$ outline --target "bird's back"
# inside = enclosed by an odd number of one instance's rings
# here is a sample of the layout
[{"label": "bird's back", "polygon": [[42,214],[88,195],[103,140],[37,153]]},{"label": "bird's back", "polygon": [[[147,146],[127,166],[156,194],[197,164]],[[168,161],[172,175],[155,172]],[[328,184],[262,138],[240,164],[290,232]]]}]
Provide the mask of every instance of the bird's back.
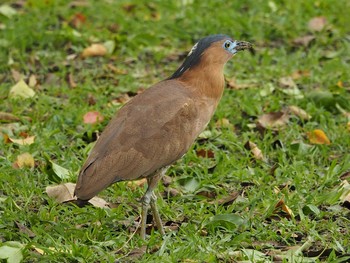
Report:
[{"label": "bird's back", "polygon": [[82,200],[88,200],[105,188],[115,182],[125,180],[132,180],[152,175],[158,169],[169,165],[184,155],[199,134],[205,127],[212,114],[203,113],[202,107],[206,102],[197,98],[193,100],[194,93],[180,82],[175,80],[165,80],[153,86],[134,98],[121,108],[105,129],[96,143],[80,172],[75,192],[76,196]]}]

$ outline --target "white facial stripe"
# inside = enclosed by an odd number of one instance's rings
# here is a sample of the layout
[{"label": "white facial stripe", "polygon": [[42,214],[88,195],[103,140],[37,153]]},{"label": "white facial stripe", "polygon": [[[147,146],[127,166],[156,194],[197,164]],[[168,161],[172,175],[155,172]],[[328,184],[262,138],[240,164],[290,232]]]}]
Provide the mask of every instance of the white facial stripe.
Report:
[{"label": "white facial stripe", "polygon": [[192,48],[188,54],[187,56],[189,56],[194,52],[198,45],[198,41]]}]

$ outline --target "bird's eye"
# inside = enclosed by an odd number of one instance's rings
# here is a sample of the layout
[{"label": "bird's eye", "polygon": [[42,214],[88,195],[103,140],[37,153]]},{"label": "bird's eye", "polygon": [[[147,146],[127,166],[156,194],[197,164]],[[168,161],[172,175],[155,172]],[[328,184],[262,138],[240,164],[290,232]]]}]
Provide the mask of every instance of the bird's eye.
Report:
[{"label": "bird's eye", "polygon": [[227,50],[230,46],[232,44],[228,41],[226,41],[224,45],[224,46]]}]

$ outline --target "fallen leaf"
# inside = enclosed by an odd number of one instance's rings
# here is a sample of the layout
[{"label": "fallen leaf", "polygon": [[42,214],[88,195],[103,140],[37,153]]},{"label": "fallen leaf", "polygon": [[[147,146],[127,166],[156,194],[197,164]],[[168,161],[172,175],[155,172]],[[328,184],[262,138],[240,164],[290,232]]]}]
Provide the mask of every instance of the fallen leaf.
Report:
[{"label": "fallen leaf", "polygon": [[248,151],[249,149],[255,159],[257,160],[261,160],[264,161],[265,159],[263,155],[261,150],[258,148],[256,144],[250,141],[247,141],[245,145],[244,146]]},{"label": "fallen leaf", "polygon": [[198,149],[200,150],[196,150],[196,153],[198,157],[207,158],[215,158],[215,155],[213,151],[208,149]]},{"label": "fallen leaf", "polygon": [[109,208],[109,206],[108,202],[107,202],[103,199],[99,197],[96,196],[94,197],[93,198],[89,200],[89,204],[90,202],[93,206],[103,208]]},{"label": "fallen leaf", "polygon": [[34,167],[35,163],[33,156],[30,153],[26,152],[17,156],[15,163],[14,164],[13,163],[14,167],[19,168],[27,167],[32,168]]},{"label": "fallen leaf", "polygon": [[147,179],[145,178],[141,178],[143,179],[131,181],[127,182],[127,186],[133,190],[137,189],[138,188],[142,187],[147,183]]},{"label": "fallen leaf", "polygon": [[67,75],[67,79],[69,86],[72,88],[76,88],[77,86],[77,84],[74,80],[74,78],[72,73],[70,73]]},{"label": "fallen leaf", "polygon": [[24,75],[23,75],[18,71],[14,69],[11,69],[11,74],[13,79],[16,83],[23,79],[24,79]]},{"label": "fallen leaf", "polygon": [[308,26],[309,30],[318,32],[323,30],[327,23],[327,19],[323,16],[318,16],[320,17],[315,17],[311,19],[308,23]]},{"label": "fallen leaf", "polygon": [[44,255],[45,254],[44,250],[41,249],[33,245],[30,247],[35,250],[35,251],[41,255]]},{"label": "fallen leaf", "polygon": [[306,35],[304,36],[295,38],[294,40],[293,38],[293,43],[298,46],[302,46],[306,47],[310,45],[309,44],[315,39],[315,36],[311,35]]},{"label": "fallen leaf", "polygon": [[8,136],[8,141],[16,144],[23,145],[29,145],[33,144],[35,140],[35,136],[28,136],[28,137],[21,139],[17,139],[9,137]]},{"label": "fallen leaf", "polygon": [[116,45],[114,40],[109,40],[105,42],[104,41],[103,45],[106,49],[108,54],[112,54],[115,49]]},{"label": "fallen leaf", "polygon": [[94,97],[95,96],[89,93],[88,96],[87,101],[88,99],[88,105],[91,106],[95,105],[96,103],[96,98]]},{"label": "fallen leaf", "polygon": [[174,197],[182,195],[180,194],[182,193],[178,190],[174,188],[169,188],[165,189],[165,194],[164,192],[165,196],[163,197],[171,196],[169,197]]},{"label": "fallen leaf", "polygon": [[266,129],[278,130],[284,127],[289,121],[289,116],[287,112],[280,111],[278,112],[273,112],[261,115],[258,119],[257,122],[258,126],[259,126]]},{"label": "fallen leaf", "polygon": [[16,241],[9,241],[0,244],[0,259],[7,259],[7,262],[10,263],[18,263],[22,262],[23,257],[22,252],[23,248],[24,250],[24,245]]},{"label": "fallen leaf", "polygon": [[340,176],[340,179],[344,180],[348,178],[350,178],[350,171],[348,171],[346,172]]},{"label": "fallen leaf", "polygon": [[293,80],[299,79],[303,77],[309,77],[310,75],[310,71],[306,70],[298,70],[294,72],[291,75],[291,76]]},{"label": "fallen leaf", "polygon": [[231,193],[227,196],[221,197],[220,199],[214,200],[208,203],[213,204],[215,204],[216,203],[220,205],[229,205],[233,203],[237,198],[239,196],[239,192],[233,192]]},{"label": "fallen leaf", "polygon": [[38,84],[38,82],[36,77],[33,73],[32,75],[30,75],[28,83],[29,87],[33,88],[34,87]]},{"label": "fallen leaf", "polygon": [[349,209],[350,209],[350,185],[348,181],[347,180],[343,180],[341,184],[341,189],[343,192],[340,198],[340,202],[341,201],[343,206]]},{"label": "fallen leaf", "polygon": [[301,119],[302,120],[307,120],[311,119],[311,115],[310,115],[304,110],[296,106],[292,105],[288,107],[288,111],[290,112]]},{"label": "fallen leaf", "polygon": [[275,212],[278,212],[279,208],[280,209],[285,213],[285,217],[289,219],[293,217],[294,217],[293,211],[286,205],[283,199],[282,199],[276,204],[275,208]]},{"label": "fallen leaf", "polygon": [[221,127],[228,128],[233,128],[233,126],[228,119],[224,118],[222,118],[218,120],[215,124],[216,127],[219,128],[223,128]]},{"label": "fallen leaf", "polygon": [[26,98],[30,98],[35,96],[35,91],[30,88],[23,80],[20,80],[19,82],[10,88],[9,97],[12,98],[19,98],[17,97]]},{"label": "fallen leaf", "polygon": [[105,56],[107,53],[107,48],[102,44],[92,44],[92,45],[84,49],[81,55],[82,57],[83,58],[99,56]]},{"label": "fallen leaf", "polygon": [[33,238],[36,236],[35,233],[34,233],[27,227],[19,222],[15,221],[15,224],[18,228],[20,233],[23,233],[27,235],[28,237]]},{"label": "fallen leaf", "polygon": [[[64,183],[66,184],[62,184],[53,186],[47,186],[46,189],[46,193],[47,193],[49,197],[54,199],[59,203],[64,203],[70,201],[76,200],[76,197],[74,197],[74,192],[76,184],[72,183]],[[94,197],[88,201],[88,202],[97,207],[105,208],[109,207],[107,202],[103,199],[98,197]]]},{"label": "fallen leaf", "polygon": [[226,79],[226,81],[228,88],[235,90],[250,88],[255,86],[255,84],[253,83],[237,83],[236,79],[234,78],[229,78],[231,79]]},{"label": "fallen leaf", "polygon": [[113,65],[114,64],[108,63],[110,64],[107,64],[108,69],[110,69],[113,73],[117,74],[124,75],[128,74],[128,71],[127,70],[118,68]]},{"label": "fallen leaf", "polygon": [[122,7],[125,11],[129,13],[133,11],[136,7],[138,5],[134,4],[124,4]]},{"label": "fallen leaf", "polygon": [[288,76],[289,77],[283,77],[279,79],[279,82],[280,86],[284,87],[285,88],[297,87],[296,86],[296,85],[292,77]]},{"label": "fallen leaf", "polygon": [[86,16],[84,14],[80,13],[77,13],[73,15],[69,20],[69,25],[73,27],[74,28],[79,29],[86,21]]},{"label": "fallen leaf", "polygon": [[5,4],[4,4],[0,6],[0,14],[2,14],[2,15],[7,17],[8,18],[12,18],[15,14],[16,16],[17,12],[16,9],[15,9],[9,5]]},{"label": "fallen leaf", "polygon": [[90,111],[92,112],[88,112],[83,116],[83,120],[85,124],[93,124],[102,122],[104,118],[99,112],[95,111]]},{"label": "fallen leaf", "polygon": [[310,132],[307,132],[307,136],[310,142],[310,143],[315,144],[324,144],[329,145],[330,143],[330,141],[326,135],[323,130],[319,129],[316,129]]},{"label": "fallen leaf", "polygon": [[[129,252],[126,256],[122,256],[128,261],[126,262],[135,262],[139,259],[146,253],[147,249],[147,245],[143,245],[143,246],[135,248]],[[119,260],[116,261],[119,262]]]},{"label": "fallen leaf", "polygon": [[13,122],[18,121],[21,119],[16,116],[10,113],[4,112],[0,112],[0,121],[3,122]]},{"label": "fallen leaf", "polygon": [[173,178],[167,175],[163,175],[165,176],[162,176],[162,182],[165,187],[171,186],[169,185],[171,184],[173,179],[171,179]]}]

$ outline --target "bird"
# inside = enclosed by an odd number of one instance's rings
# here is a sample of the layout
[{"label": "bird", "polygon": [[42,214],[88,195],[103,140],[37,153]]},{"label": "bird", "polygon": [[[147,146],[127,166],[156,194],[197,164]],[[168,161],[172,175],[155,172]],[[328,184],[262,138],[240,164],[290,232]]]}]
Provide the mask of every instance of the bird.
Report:
[{"label": "bird", "polygon": [[206,36],[195,43],[182,64],[170,77],[153,85],[127,102],[114,116],[101,134],[88,156],[79,173],[75,189],[76,202],[77,206],[83,206],[101,191],[113,184],[118,182],[136,180],[146,177],[147,183],[147,189],[141,200],[142,204],[140,230],[140,238],[146,240],[146,220],[149,207],[150,205],[155,223],[160,234],[164,237],[165,233],[156,203],[156,197],[153,191],[169,166],[182,157],[187,152],[198,136],[206,127],[213,115],[223,94],[225,83],[223,71],[225,64],[239,51],[252,48],[252,44],[245,41],[238,41],[224,34]]}]

